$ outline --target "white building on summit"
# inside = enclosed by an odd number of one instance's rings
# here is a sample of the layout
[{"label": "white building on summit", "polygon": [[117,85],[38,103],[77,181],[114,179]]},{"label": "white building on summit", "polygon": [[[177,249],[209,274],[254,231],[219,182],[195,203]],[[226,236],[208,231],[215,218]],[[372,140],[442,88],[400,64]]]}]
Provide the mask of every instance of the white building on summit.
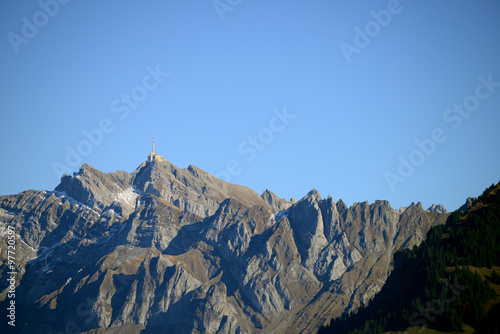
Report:
[{"label": "white building on summit", "polygon": [[152,151],[148,157],[148,162],[158,161],[162,161],[166,159],[161,155],[156,154],[155,151],[155,145],[154,132],[153,134],[153,142]]}]

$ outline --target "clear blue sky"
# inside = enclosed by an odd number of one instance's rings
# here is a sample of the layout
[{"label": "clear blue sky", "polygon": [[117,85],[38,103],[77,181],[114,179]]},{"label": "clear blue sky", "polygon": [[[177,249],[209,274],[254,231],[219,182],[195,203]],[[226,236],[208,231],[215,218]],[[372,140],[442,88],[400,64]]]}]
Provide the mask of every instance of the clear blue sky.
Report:
[{"label": "clear blue sky", "polygon": [[[0,2],[0,118],[0,195],[31,189],[54,189],[59,182],[61,166],[74,173],[84,161],[104,172],[119,170],[132,172],[150,153],[153,130],[156,134],[156,151],[182,169],[191,164],[260,193],[268,188],[282,198],[303,197],[311,188],[347,203],[387,199],[395,209],[419,201],[426,207],[439,202],[454,211],[470,196],[479,195],[487,186],[500,180],[500,2],[492,0],[336,1],[245,0],[197,1],[66,1],[45,0]],[[68,159],[68,149],[82,154]],[[83,132],[93,135],[91,143]]]}]

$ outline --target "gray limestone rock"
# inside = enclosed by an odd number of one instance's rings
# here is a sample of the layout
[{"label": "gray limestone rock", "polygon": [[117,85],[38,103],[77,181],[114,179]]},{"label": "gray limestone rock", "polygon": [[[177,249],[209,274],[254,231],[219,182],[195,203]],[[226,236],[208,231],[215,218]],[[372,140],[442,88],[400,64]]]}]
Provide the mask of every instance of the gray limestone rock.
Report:
[{"label": "gray limestone rock", "polygon": [[[353,311],[365,304],[381,289],[389,273],[394,251],[421,243],[431,227],[445,222],[448,215],[440,205],[425,211],[420,204],[413,204],[404,210],[395,210],[385,201],[355,203],[349,209],[341,199],[336,202],[329,196],[323,200],[315,189],[298,201],[284,201],[267,189],[260,197],[248,188],[227,183],[193,166],[183,170],[164,160],[143,163],[131,175],[125,172],[101,173],[87,164],[72,176],[64,175],[55,191],[28,191],[15,195],[0,197],[0,236],[5,236],[6,225],[15,227],[20,285],[16,288],[19,304],[27,308],[19,311],[19,323],[27,324],[20,333],[62,332],[71,327],[83,332],[113,333],[119,330],[132,333],[259,333],[313,333],[329,318]],[[7,271],[6,254],[1,252],[0,274]],[[7,289],[0,292],[0,307],[4,307]]]},{"label": "gray limestone rock", "polygon": [[439,205],[433,204],[426,210],[430,212],[435,212],[445,214],[449,212],[446,210],[442,204],[437,204]]},{"label": "gray limestone rock", "polygon": [[262,193],[261,197],[271,208],[275,213],[282,211],[287,209],[297,201],[287,201],[278,197],[272,192],[267,189]]},{"label": "gray limestone rock", "polygon": [[468,197],[466,201],[458,210],[464,213],[465,212],[470,208],[472,207],[476,199],[475,197]]}]

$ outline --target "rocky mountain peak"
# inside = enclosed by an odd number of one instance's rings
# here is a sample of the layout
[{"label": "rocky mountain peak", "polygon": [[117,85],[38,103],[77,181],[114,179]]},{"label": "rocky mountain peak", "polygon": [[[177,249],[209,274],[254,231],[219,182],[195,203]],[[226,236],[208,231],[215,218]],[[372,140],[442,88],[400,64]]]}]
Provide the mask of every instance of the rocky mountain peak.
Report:
[{"label": "rocky mountain peak", "polygon": [[318,203],[319,202],[322,200],[320,193],[315,189],[313,189],[307,193],[300,201],[305,201]]},{"label": "rocky mountain peak", "polygon": [[68,196],[90,207],[94,207],[102,209],[112,204],[116,199],[116,195],[121,193],[130,187],[130,176],[127,172],[121,171],[106,174],[99,171],[88,164],[84,164],[79,171],[71,176],[66,174],[61,178],[61,182],[54,190],[65,193]]},{"label": "rocky mountain peak", "polygon": [[470,207],[472,207],[476,199],[475,197],[468,197],[464,204],[458,209],[462,212],[466,212]]},{"label": "rocky mountain peak", "polygon": [[375,199],[374,206],[379,207],[391,207],[389,201],[385,200],[376,200]]},{"label": "rocky mountain peak", "polygon": [[280,211],[288,209],[290,206],[294,204],[294,202],[288,201],[285,200],[280,198],[267,188],[261,195],[261,197],[264,201],[267,204],[271,207],[274,212],[280,212]]},{"label": "rocky mountain peak", "polygon": [[344,212],[349,209],[348,208],[347,206],[342,199],[339,199],[336,204],[337,208],[338,211],[340,212]]},{"label": "rocky mountain peak", "polygon": [[448,212],[442,204],[432,204],[427,210],[427,211],[432,212],[440,213],[444,214]]},{"label": "rocky mountain peak", "polygon": [[424,211],[422,204],[419,202],[415,203],[413,202],[409,205],[411,206],[406,207],[406,209],[404,209],[404,212],[413,212],[420,211],[420,210]]}]

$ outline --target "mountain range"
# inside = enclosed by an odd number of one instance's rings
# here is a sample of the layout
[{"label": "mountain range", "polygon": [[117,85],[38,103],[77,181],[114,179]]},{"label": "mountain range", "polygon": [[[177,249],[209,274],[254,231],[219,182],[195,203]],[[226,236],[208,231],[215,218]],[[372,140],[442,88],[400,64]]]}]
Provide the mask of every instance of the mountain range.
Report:
[{"label": "mountain range", "polygon": [[0,196],[0,237],[6,246],[10,228],[15,231],[15,264],[11,269],[6,247],[0,249],[0,309],[6,310],[10,303],[8,273],[16,272],[15,306],[15,327],[2,320],[0,328],[19,333],[315,333],[332,318],[352,313],[369,303],[382,288],[393,268],[395,252],[419,245],[432,227],[445,223],[449,215],[443,205],[434,205],[425,210],[420,203],[412,203],[407,208],[395,209],[385,200],[355,203],[349,207],[340,199],[336,201],[331,197],[322,198],[317,190],[312,190],[299,200],[283,200],[268,189],[259,195],[249,188],[225,182],[194,166],[182,169],[164,160],[143,162],[132,174],[122,171],[103,173],[85,163],[76,174],[63,176],[54,191],[27,190],[17,195]]}]

